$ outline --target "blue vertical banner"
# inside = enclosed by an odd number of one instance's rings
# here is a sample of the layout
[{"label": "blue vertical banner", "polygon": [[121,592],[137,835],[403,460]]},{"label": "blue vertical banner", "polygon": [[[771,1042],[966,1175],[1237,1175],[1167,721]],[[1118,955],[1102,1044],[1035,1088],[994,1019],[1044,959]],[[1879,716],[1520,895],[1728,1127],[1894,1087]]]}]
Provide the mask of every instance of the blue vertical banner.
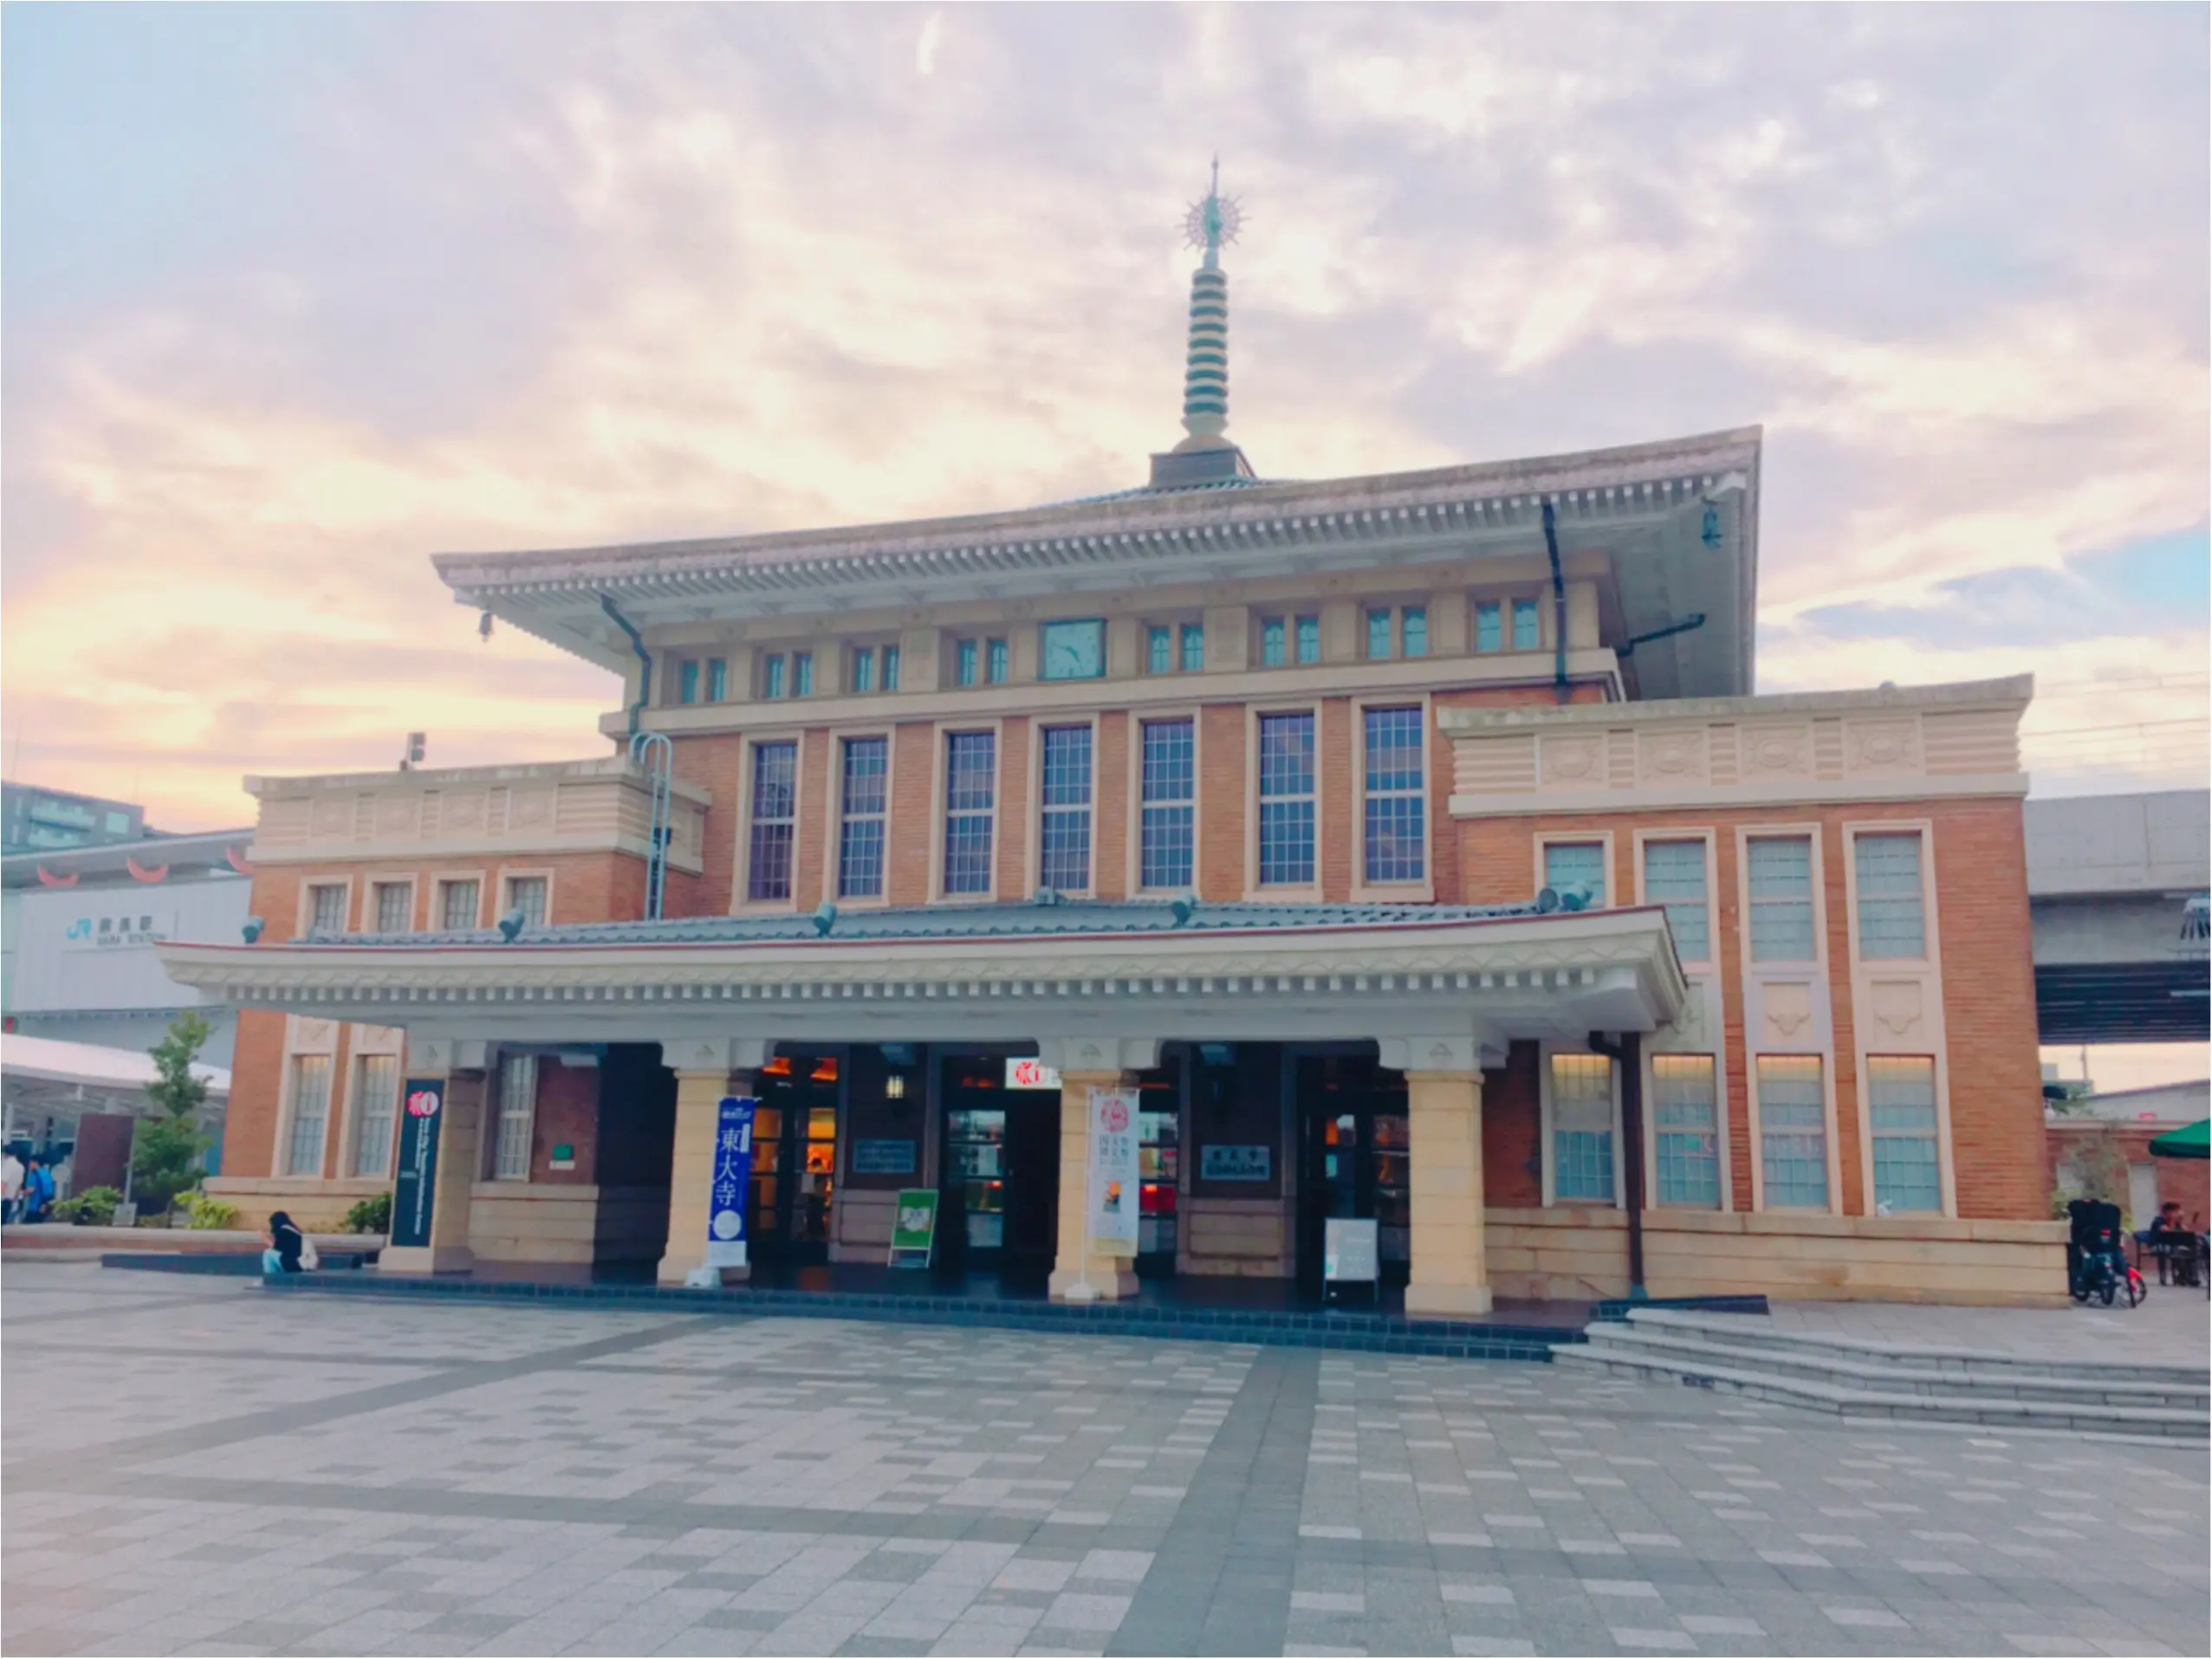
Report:
[{"label": "blue vertical banner", "polygon": [[723,1097],[719,1102],[709,1207],[708,1234],[704,1265],[710,1267],[735,1267],[749,1266],[747,1215],[750,1195],[755,1116],[758,1103],[756,1098]]}]

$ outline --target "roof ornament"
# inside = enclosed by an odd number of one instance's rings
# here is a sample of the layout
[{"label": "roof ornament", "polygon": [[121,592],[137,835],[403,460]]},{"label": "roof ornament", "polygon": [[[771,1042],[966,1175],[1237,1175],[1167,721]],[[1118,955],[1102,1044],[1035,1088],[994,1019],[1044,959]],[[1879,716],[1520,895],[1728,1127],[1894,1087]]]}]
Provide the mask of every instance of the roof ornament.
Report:
[{"label": "roof ornament", "polygon": [[1185,233],[1188,244],[1203,250],[1202,264],[1192,276],[1183,422],[1189,436],[1177,448],[1183,450],[1223,448],[1228,414],[1228,317],[1226,278],[1218,263],[1222,245],[1236,239],[1243,218],[1240,202],[1219,193],[1218,156],[1215,157],[1208,196],[1191,206],[1186,217]]}]

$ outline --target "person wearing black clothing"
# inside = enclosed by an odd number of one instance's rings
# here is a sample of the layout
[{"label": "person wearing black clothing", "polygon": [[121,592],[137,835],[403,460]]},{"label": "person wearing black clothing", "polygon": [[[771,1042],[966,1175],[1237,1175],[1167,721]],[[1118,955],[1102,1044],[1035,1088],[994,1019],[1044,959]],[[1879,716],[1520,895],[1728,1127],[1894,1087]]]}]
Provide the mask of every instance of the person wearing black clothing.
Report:
[{"label": "person wearing black clothing", "polygon": [[280,1210],[271,1214],[268,1230],[263,1234],[265,1248],[263,1254],[263,1274],[302,1272],[302,1255],[304,1246],[304,1235],[286,1213]]}]

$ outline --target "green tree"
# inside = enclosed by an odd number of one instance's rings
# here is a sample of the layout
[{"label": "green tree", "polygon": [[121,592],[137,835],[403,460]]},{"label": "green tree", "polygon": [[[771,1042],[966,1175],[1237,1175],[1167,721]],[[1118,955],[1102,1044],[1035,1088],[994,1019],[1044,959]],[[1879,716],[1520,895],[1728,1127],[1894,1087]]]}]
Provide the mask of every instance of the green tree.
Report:
[{"label": "green tree", "polygon": [[140,1120],[135,1129],[133,1154],[133,1196],[143,1214],[167,1211],[178,1193],[195,1188],[202,1176],[198,1163],[212,1139],[198,1128],[197,1115],[207,1100],[207,1083],[192,1073],[193,1062],[211,1033],[206,1020],[187,1010],[174,1017],[163,1040],[150,1051],[159,1077],[146,1091],[161,1115]]}]

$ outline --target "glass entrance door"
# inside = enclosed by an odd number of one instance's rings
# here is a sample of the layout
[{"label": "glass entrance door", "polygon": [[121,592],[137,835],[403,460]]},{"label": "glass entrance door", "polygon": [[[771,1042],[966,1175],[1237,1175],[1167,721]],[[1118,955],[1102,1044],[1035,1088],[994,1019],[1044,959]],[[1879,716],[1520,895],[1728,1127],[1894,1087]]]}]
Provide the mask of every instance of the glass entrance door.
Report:
[{"label": "glass entrance door", "polygon": [[1380,1283],[1402,1288],[1411,1273],[1410,1129],[1404,1077],[1362,1056],[1307,1055],[1296,1060],[1302,1165],[1298,1206],[1298,1280],[1307,1294],[1320,1293],[1327,1219],[1375,1220]]},{"label": "glass entrance door", "polygon": [[777,1056],[758,1076],[750,1212],[753,1259],[764,1263],[817,1264],[827,1260],[832,1228],[837,1151],[837,1101],[840,1066],[835,1056]]},{"label": "glass entrance door", "polygon": [[940,1076],[943,1126],[937,1261],[949,1271],[991,1271],[1023,1282],[1048,1277],[1056,1254],[1061,1097],[1057,1091],[1008,1090],[1005,1057],[946,1056]]}]

